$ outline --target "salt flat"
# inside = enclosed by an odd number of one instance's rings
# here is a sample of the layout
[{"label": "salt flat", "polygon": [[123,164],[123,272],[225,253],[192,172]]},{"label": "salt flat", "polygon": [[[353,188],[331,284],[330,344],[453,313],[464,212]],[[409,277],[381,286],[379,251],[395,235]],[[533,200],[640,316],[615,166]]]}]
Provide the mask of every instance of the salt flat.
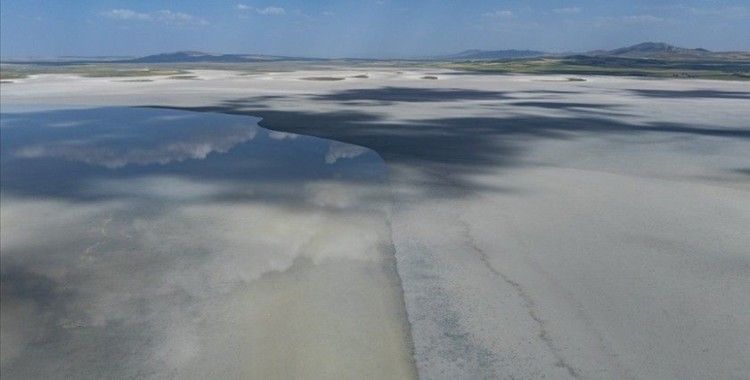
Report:
[{"label": "salt flat", "polygon": [[[394,213],[388,218],[419,376],[426,379],[477,378],[662,378],[667,379],[746,378],[750,370],[750,206],[750,95],[746,82],[690,80],[650,80],[591,76],[575,82],[561,76],[490,76],[408,68],[352,68],[245,75],[228,71],[194,71],[199,80],[156,79],[151,82],[125,82],[114,79],[40,76],[2,85],[2,103],[22,105],[115,106],[149,106],[261,116],[261,125],[272,130],[322,137],[369,148],[378,153],[388,166]],[[301,80],[318,77],[345,77],[337,81]]]}]

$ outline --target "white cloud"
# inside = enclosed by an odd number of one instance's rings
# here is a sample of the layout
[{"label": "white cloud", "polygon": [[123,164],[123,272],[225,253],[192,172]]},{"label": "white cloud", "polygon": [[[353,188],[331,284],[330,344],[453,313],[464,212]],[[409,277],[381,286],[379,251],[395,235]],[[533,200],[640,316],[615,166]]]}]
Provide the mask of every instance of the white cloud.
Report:
[{"label": "white cloud", "polygon": [[655,16],[646,14],[647,15],[635,15],[625,16],[620,19],[622,22],[630,24],[655,23],[661,22],[665,19]]},{"label": "white cloud", "polygon": [[284,15],[286,12],[284,8],[272,6],[271,6],[263,8],[257,9],[256,10],[257,14],[268,15]]},{"label": "white cloud", "polygon": [[148,21],[152,20],[152,16],[146,13],[141,13],[128,9],[115,9],[100,13],[102,16],[114,19],[125,20],[144,20]]},{"label": "white cloud", "polygon": [[514,17],[514,13],[512,11],[508,10],[499,10],[495,11],[489,12],[483,14],[484,17],[497,18],[501,18],[505,19],[512,18]]},{"label": "white cloud", "polygon": [[561,14],[577,14],[581,12],[581,8],[577,7],[567,7],[565,8],[558,8],[553,10],[554,13]]},{"label": "white cloud", "polygon": [[271,16],[280,15],[284,15],[287,13],[285,9],[281,7],[273,6],[269,6],[262,8],[258,8],[241,3],[236,5],[236,9],[242,12],[250,12],[254,11],[258,14],[263,15],[273,15]]},{"label": "white cloud", "polygon": [[205,20],[195,18],[194,16],[185,13],[179,12],[174,12],[167,10],[162,10],[153,13],[156,17],[157,20],[162,21],[181,23],[205,23]]},{"label": "white cloud", "polygon": [[146,13],[144,12],[139,12],[129,9],[113,9],[101,13],[101,16],[111,19],[129,21],[138,21],[155,22],[173,25],[206,25],[209,23],[205,20],[186,13],[167,10],[160,10]]}]

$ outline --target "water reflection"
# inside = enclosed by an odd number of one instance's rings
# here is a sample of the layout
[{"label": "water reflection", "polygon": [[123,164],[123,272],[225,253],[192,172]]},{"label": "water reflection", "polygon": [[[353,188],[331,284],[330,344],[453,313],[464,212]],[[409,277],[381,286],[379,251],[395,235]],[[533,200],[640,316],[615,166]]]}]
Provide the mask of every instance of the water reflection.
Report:
[{"label": "water reflection", "polygon": [[403,378],[414,376],[399,284],[395,275],[388,224],[388,196],[383,162],[373,152],[316,138],[267,132],[248,117],[136,108],[103,108],[5,113],[2,118],[1,188],[2,332],[2,378],[119,378],[123,377],[234,378],[347,377]]},{"label": "water reflection", "polygon": [[[227,198],[259,198],[261,192],[248,190],[248,185],[258,186],[301,181],[316,182],[337,180],[349,183],[382,183],[385,173],[382,163],[374,152],[357,147],[360,151],[356,156],[349,154],[346,161],[335,158],[333,166],[323,164],[331,161],[331,151],[340,143],[310,137],[292,138],[293,134],[280,134],[257,127],[257,119],[241,116],[206,114],[142,108],[101,108],[82,110],[63,110],[43,112],[5,114],[2,119],[13,120],[3,124],[2,154],[3,190],[27,196],[53,196],[57,198],[83,199],[112,197],[110,192],[92,193],[92,186],[106,179],[139,181],[145,177],[160,176],[177,176],[185,180],[207,183],[221,182]],[[71,125],[77,120],[97,120],[83,125]],[[50,125],[66,123],[72,126],[63,128]]]},{"label": "water reflection", "polygon": [[336,163],[339,159],[343,159],[354,158],[366,153],[370,151],[366,148],[350,144],[339,142],[331,142],[329,146],[328,152],[326,153],[325,162],[328,164],[332,164]]}]

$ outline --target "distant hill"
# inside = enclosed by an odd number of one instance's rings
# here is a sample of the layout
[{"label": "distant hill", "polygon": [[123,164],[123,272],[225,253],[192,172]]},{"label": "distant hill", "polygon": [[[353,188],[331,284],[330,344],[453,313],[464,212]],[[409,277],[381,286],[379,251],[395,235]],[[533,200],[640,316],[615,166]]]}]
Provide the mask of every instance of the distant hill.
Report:
[{"label": "distant hill", "polygon": [[714,52],[701,48],[686,48],[674,46],[663,42],[646,42],[634,45],[611,50],[604,50],[592,51],[585,54],[591,56],[600,56],[626,58],[644,58],[667,59],[746,59],[749,53],[743,52]]},{"label": "distant hill", "polygon": [[434,59],[463,60],[480,60],[503,59],[528,58],[548,55],[544,52],[531,50],[518,50],[514,49],[504,50],[482,50],[474,49],[472,50],[466,50],[459,53],[447,55],[432,57]]},{"label": "distant hill", "polygon": [[461,60],[496,60],[521,59],[543,57],[584,57],[617,58],[644,59],[687,60],[697,60],[701,59],[710,60],[745,60],[750,59],[750,52],[715,52],[700,48],[684,48],[661,42],[645,42],[634,45],[610,50],[599,50],[582,53],[549,53],[533,50],[518,50],[514,49],[506,50],[468,50],[454,54],[430,57],[430,59],[457,61]]},{"label": "distant hill", "polygon": [[[574,58],[588,60],[636,59],[661,60],[684,60],[693,62],[701,60],[742,61],[750,60],[750,52],[715,52],[700,48],[683,48],[660,42],[645,42],[640,44],[609,50],[599,50],[582,53],[548,53],[540,51],[511,49],[505,50],[467,50],[454,54],[416,58],[415,60],[476,61],[487,61],[520,60],[540,58]],[[289,61],[311,62],[328,61],[346,62],[377,61],[388,61],[388,59],[364,59],[348,58],[330,59],[251,54],[215,54],[197,51],[179,51],[138,57],[124,57],[108,56],[90,57],[70,56],[21,60],[2,58],[0,62],[22,64],[36,64],[54,66],[62,66],[75,64],[120,63],[142,64],[217,63],[230,64]]]},{"label": "distant hill", "polygon": [[196,51],[177,51],[179,52],[164,53],[139,57],[74,57],[68,56],[51,59],[23,60],[3,59],[5,63],[57,65],[76,64],[113,63],[136,63],[140,64],[149,63],[153,64],[162,63],[244,63],[263,62],[286,61],[317,61],[321,59],[282,56],[247,54],[214,54]]},{"label": "distant hill", "polygon": [[209,63],[213,62],[218,63],[239,63],[256,62],[302,60],[316,60],[311,58],[305,58],[278,56],[243,54],[215,54],[193,51],[179,51],[181,52],[165,53],[145,56],[133,59],[117,61],[124,63],[193,63],[200,62]]},{"label": "distant hill", "polygon": [[677,47],[666,43],[658,42],[646,42],[609,51],[610,55],[625,56],[635,55],[636,56],[646,55],[675,54],[702,55],[710,54],[710,51],[701,48],[693,49]]}]

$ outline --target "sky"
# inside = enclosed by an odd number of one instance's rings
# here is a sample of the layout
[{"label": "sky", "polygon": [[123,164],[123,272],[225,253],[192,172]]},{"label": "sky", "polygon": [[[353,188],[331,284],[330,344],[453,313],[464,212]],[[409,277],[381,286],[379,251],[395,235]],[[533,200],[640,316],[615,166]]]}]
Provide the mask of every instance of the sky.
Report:
[{"label": "sky", "polygon": [[135,56],[185,50],[193,50],[214,53],[246,53],[322,57],[369,57],[392,58],[447,54],[469,49],[529,49],[553,52],[571,52],[614,48],[646,41],[664,42],[685,47],[701,47],[713,50],[750,50],[750,0],[613,0],[607,1],[515,0],[511,1],[345,0],[336,1],[296,0],[173,1],[159,0],[1,0],[0,5],[0,54],[3,58],[74,56]]}]

